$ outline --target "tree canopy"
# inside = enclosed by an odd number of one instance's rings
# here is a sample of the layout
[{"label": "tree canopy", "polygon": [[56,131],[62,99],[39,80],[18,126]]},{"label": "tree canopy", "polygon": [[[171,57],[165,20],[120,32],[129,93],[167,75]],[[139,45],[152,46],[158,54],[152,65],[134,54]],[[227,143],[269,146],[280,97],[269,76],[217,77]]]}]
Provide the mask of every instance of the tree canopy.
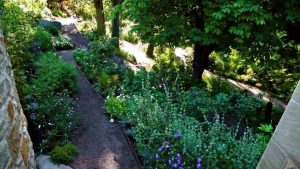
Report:
[{"label": "tree canopy", "polygon": [[[237,0],[231,1],[221,0],[213,1],[205,0],[201,1],[189,0],[166,0],[162,1],[156,0],[141,0],[137,2],[134,0],[125,0],[123,4],[125,15],[131,20],[136,23],[133,28],[133,31],[137,32],[144,41],[158,45],[165,44],[173,46],[180,45],[189,45],[194,44],[193,76],[196,81],[200,81],[203,71],[208,65],[208,56],[214,50],[227,51],[229,47],[240,48],[244,51],[253,52],[257,54],[261,53],[264,55],[273,50],[272,47],[280,45],[280,40],[285,37],[288,24],[299,21],[299,1],[293,1],[286,2],[276,1],[247,0]],[[277,34],[283,32],[283,37]]]}]

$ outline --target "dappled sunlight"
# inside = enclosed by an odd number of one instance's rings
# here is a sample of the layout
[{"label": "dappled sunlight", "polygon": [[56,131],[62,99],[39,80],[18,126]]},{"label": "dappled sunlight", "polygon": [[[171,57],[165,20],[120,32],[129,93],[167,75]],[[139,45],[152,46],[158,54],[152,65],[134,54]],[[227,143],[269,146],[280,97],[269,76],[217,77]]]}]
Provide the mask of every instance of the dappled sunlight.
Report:
[{"label": "dappled sunlight", "polygon": [[138,65],[145,67],[152,66],[154,63],[154,61],[146,56],[145,52],[138,48],[137,45],[132,44],[126,41],[120,41],[120,48],[131,55],[133,55],[136,59]]},{"label": "dappled sunlight", "polygon": [[56,21],[60,22],[62,25],[65,25],[78,24],[78,19],[73,17],[69,17],[67,18],[56,18]]},{"label": "dappled sunlight", "polygon": [[121,168],[118,162],[116,154],[112,153],[114,152],[108,151],[104,153],[103,153],[97,160],[98,167],[101,168],[120,169]]}]

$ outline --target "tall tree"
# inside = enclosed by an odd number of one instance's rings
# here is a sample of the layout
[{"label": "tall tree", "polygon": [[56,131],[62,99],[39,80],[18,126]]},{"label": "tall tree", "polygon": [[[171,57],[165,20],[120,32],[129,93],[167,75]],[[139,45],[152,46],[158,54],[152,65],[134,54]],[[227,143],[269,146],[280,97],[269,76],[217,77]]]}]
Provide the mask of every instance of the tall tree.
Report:
[{"label": "tall tree", "polygon": [[97,27],[97,31],[99,35],[104,35],[106,34],[105,23],[105,18],[103,5],[103,1],[101,0],[94,0],[94,5],[96,9],[96,17]]},{"label": "tall tree", "polygon": [[120,14],[119,9],[116,9],[117,6],[122,3],[122,0],[112,0],[112,6],[114,11],[114,15],[112,21],[112,37],[117,39],[116,46],[118,48],[119,48],[119,44],[120,30]]},{"label": "tall tree", "polygon": [[[278,42],[277,32],[284,31],[284,26],[287,21],[287,17],[290,15],[291,20],[298,19],[295,14],[297,10],[289,10],[292,12],[285,12],[289,8],[294,8],[300,4],[297,1],[293,0],[290,2],[252,0],[234,0],[230,1],[224,0],[204,0],[200,1],[194,0],[139,0],[138,2],[134,0],[125,0],[123,4],[124,8],[125,14],[129,19],[136,23],[133,28],[133,31],[137,32],[145,41],[157,44],[161,44],[173,46],[182,45],[193,45],[194,49],[193,69],[193,73],[192,77],[195,82],[200,82],[205,68],[209,65],[208,58],[212,50],[219,50],[226,51],[231,47],[240,49],[243,51],[258,54],[267,55]],[[295,4],[291,6],[292,1]],[[287,3],[290,5],[283,5]]]}]

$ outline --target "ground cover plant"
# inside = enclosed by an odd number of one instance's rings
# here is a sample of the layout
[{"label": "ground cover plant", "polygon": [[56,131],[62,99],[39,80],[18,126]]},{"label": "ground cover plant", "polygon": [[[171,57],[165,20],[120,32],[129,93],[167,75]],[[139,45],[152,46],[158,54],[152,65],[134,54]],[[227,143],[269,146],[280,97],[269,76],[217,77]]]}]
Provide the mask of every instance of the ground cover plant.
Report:
[{"label": "ground cover plant", "polygon": [[77,75],[75,67],[68,63],[64,62],[54,53],[55,49],[70,47],[72,45],[60,36],[61,24],[41,19],[43,9],[46,5],[43,1],[38,1],[33,4],[22,1],[8,1],[0,1],[0,28],[3,32],[8,53],[12,62],[18,93],[29,124],[29,130],[34,146],[36,153],[46,153],[58,146],[61,141],[65,141],[69,139],[72,132],[76,126],[79,116],[74,108],[75,104],[76,82]]},{"label": "ground cover plant", "polygon": [[[171,56],[166,57],[165,54],[157,58],[156,63],[152,71],[141,70],[135,73],[129,70],[124,73],[122,70],[122,66],[118,65],[113,61],[112,56],[100,51],[104,50],[102,43],[92,47],[90,51],[74,51],[77,61],[85,73],[94,84],[101,83],[101,80],[109,81],[113,81],[114,76],[122,77],[115,83],[111,83],[104,88],[99,85],[101,95],[107,96],[105,103],[105,109],[109,116],[117,120],[125,127],[125,131],[132,140],[137,151],[142,158],[142,161],[145,168],[166,168],[170,167],[177,168],[183,167],[188,168],[238,168],[242,166],[245,168],[252,168],[256,166],[265,147],[270,137],[260,132],[257,128],[260,122],[263,122],[263,116],[257,116],[257,112],[263,108],[264,104],[259,98],[244,95],[242,91],[225,86],[230,84],[225,84],[221,85],[217,84],[217,80],[211,80],[199,87],[189,88],[190,83],[186,76],[190,70],[186,67],[182,63]],[[219,92],[213,92],[217,85],[219,85]],[[107,76],[100,75],[106,70]],[[102,58],[100,62],[93,59]],[[250,119],[254,117],[258,117],[255,119]],[[249,124],[252,128],[247,127]],[[100,77],[100,81],[96,77]]]}]

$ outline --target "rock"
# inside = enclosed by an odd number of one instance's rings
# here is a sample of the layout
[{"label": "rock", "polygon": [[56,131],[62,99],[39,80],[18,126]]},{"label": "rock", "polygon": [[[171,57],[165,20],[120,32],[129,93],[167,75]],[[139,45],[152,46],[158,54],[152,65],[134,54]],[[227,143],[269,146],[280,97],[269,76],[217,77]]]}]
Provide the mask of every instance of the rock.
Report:
[{"label": "rock", "polygon": [[72,169],[72,168],[63,164],[57,164],[53,163],[50,157],[51,156],[42,155],[38,155],[36,159],[37,165],[39,168],[40,169]]},{"label": "rock", "polygon": [[61,23],[57,21],[53,21],[46,19],[41,19],[39,22],[39,24],[43,27],[55,27],[60,30],[62,28],[62,24]]}]

